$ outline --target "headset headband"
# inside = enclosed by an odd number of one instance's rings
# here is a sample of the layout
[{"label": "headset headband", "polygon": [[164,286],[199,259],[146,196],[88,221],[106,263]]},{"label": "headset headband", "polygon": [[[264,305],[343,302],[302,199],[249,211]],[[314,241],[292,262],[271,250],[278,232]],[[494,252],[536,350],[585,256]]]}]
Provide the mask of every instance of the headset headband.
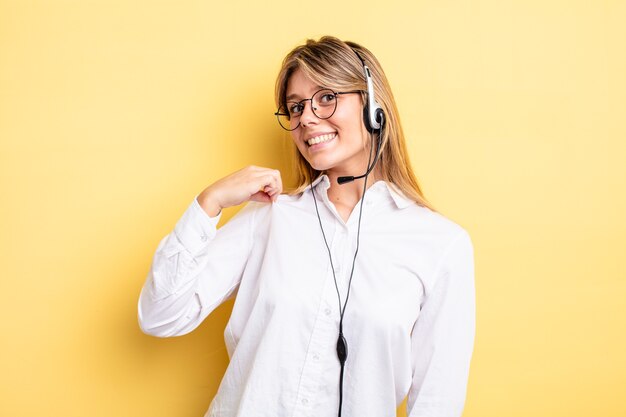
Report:
[{"label": "headset headband", "polygon": [[351,47],[361,62],[363,66],[364,75],[366,80],[368,97],[367,98],[367,102],[364,108],[364,117],[366,129],[371,133],[376,131],[380,131],[384,122],[384,113],[381,107],[376,100],[373,85],[373,81],[370,70],[361,56],[355,49]]}]

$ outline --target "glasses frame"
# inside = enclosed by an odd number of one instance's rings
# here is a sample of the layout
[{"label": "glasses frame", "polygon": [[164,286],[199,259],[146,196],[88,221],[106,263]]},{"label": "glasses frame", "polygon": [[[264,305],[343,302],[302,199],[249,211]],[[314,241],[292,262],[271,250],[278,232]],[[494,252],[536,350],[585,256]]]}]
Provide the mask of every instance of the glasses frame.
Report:
[{"label": "glasses frame", "polygon": [[[312,112],[318,119],[323,120],[328,119],[333,116],[336,111],[338,105],[336,100],[335,103],[335,107],[330,115],[326,117],[319,117],[315,111],[315,109],[312,104],[313,104],[313,99],[316,95],[322,91],[328,90],[334,94],[335,98],[340,95],[360,93],[358,94],[367,93],[363,90],[355,90],[343,92],[336,92],[329,88],[323,88],[316,91],[310,98],[304,99],[293,103],[302,104],[304,108],[304,102],[309,101],[311,102],[311,108]],[[288,113],[282,112],[280,107],[274,114],[277,118],[279,125],[285,130],[289,131],[293,131],[297,129],[301,124],[300,120],[298,120],[298,124],[292,129],[288,129],[284,127],[280,121],[280,116],[288,116],[290,121],[292,116]],[[296,117],[301,117],[301,115]]]}]

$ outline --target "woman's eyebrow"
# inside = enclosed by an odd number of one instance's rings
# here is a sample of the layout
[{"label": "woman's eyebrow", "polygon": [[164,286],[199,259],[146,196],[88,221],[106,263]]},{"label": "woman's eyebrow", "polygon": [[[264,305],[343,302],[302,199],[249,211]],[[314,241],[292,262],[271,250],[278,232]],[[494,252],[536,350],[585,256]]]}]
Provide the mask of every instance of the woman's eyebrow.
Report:
[{"label": "woman's eyebrow", "polygon": [[[297,94],[293,93],[288,95],[287,95],[285,99],[287,101],[293,99],[301,97]],[[320,89],[325,89],[325,87],[319,86],[320,85],[316,86],[317,91],[322,90]]]}]

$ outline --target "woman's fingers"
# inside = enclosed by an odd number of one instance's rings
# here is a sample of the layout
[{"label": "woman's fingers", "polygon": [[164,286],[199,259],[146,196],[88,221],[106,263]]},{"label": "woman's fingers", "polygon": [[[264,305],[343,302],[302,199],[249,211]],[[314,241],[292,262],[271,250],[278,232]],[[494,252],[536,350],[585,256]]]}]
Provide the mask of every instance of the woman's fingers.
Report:
[{"label": "woman's fingers", "polygon": [[[280,171],[273,169],[255,166],[248,166],[237,171],[219,180],[205,189],[201,194],[199,201],[203,201],[203,207],[206,206],[208,211],[214,212],[217,208],[223,208],[238,205],[247,201],[271,202],[277,200],[279,194],[282,193],[282,182]],[[210,211],[210,207],[215,208]]]},{"label": "woman's fingers", "polygon": [[273,201],[271,197],[265,192],[261,191],[260,191],[250,196],[250,201],[262,202],[267,203]]},{"label": "woman's fingers", "polygon": [[255,184],[259,186],[258,190],[262,191],[270,196],[276,198],[271,198],[272,201],[275,201],[277,197],[282,191],[282,181],[280,173],[278,170],[266,169],[257,173],[260,175],[257,178],[258,182]]},{"label": "woman's fingers", "polygon": [[282,177],[281,179],[280,171],[276,170],[275,170],[278,186],[277,194],[281,194],[283,190]]}]

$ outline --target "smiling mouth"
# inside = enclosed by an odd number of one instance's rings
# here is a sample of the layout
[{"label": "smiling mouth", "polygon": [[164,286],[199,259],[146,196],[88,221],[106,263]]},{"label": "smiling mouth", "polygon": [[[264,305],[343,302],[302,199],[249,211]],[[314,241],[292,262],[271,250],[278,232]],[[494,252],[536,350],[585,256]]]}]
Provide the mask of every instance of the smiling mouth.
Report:
[{"label": "smiling mouth", "polygon": [[335,138],[337,134],[336,133],[333,133],[329,134],[324,134],[308,140],[307,143],[310,146],[321,143],[329,141]]}]

